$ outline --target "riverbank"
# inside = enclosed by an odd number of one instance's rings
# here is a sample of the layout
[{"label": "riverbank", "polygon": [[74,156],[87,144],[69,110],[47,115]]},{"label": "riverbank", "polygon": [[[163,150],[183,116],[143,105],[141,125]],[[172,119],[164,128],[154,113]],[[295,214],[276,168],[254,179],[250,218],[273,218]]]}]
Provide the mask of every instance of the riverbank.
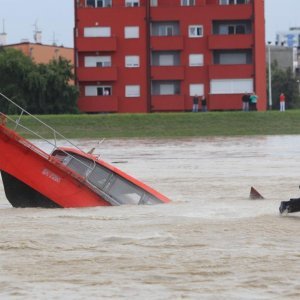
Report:
[{"label": "riverbank", "polygon": [[[233,136],[256,135],[275,135],[300,134],[300,110],[292,110],[282,113],[277,111],[257,112],[226,112],[190,113],[164,113],[142,114],[126,114],[68,115],[46,115],[38,116],[41,120],[54,128],[68,138],[169,138],[190,137],[213,136]],[[41,132],[40,126],[35,122],[25,116],[21,122],[25,125],[36,131]],[[44,131],[43,136],[47,137],[47,133]]]}]

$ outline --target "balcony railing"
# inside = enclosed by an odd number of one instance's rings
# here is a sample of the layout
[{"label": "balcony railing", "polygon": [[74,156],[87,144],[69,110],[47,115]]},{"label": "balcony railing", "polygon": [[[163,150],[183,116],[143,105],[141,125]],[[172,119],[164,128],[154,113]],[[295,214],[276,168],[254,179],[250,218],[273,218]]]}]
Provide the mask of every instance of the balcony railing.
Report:
[{"label": "balcony railing", "polygon": [[152,50],[183,50],[184,47],[183,36],[151,36],[151,44]]},{"label": "balcony railing", "polygon": [[116,37],[77,37],[76,40],[76,47],[79,52],[83,52],[102,51],[116,51],[117,49],[117,42]]},{"label": "balcony railing", "polygon": [[81,67],[77,68],[77,75],[78,81],[115,81],[118,79],[117,72],[117,67],[113,66],[114,67]]},{"label": "balcony railing", "polygon": [[210,35],[208,38],[208,43],[209,49],[239,49],[248,49],[253,47],[254,40],[252,34],[238,34],[234,35]]},{"label": "balcony railing", "polygon": [[152,66],[151,69],[151,78],[154,80],[183,80],[184,78],[184,67],[182,66]]}]

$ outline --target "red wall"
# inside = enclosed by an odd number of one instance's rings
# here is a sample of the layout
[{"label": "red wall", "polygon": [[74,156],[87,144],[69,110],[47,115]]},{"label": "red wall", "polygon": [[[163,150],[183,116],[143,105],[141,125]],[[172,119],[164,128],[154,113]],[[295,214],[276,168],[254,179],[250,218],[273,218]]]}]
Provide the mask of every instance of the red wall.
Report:
[{"label": "red wall", "polygon": [[[196,7],[180,7],[180,0],[159,0],[159,7],[151,7],[151,21],[180,21],[180,36],[160,38],[150,37],[152,50],[180,50],[181,65],[174,67],[151,67],[151,80],[180,80],[180,95],[168,96],[151,96],[151,103],[152,111],[179,111],[190,110],[192,105],[189,94],[189,85],[193,83],[203,83],[205,87],[205,94],[210,109],[221,110],[241,109],[241,95],[210,95],[210,80],[230,78],[234,79],[243,78],[254,78],[254,88],[259,97],[258,110],[266,110],[265,54],[264,11],[264,0],[254,0],[251,4],[235,5],[219,5],[217,0],[196,0]],[[113,8],[83,8],[85,1],[81,0],[75,12],[76,21],[75,44],[78,61],[77,79],[81,89],[81,97],[79,101],[79,108],[84,111],[96,111],[103,108],[103,111],[120,112],[149,112],[148,97],[150,90],[148,76],[149,72],[147,56],[147,42],[146,1],[141,1],[141,7],[128,8],[124,7],[124,0],[113,0]],[[104,81],[105,73],[94,76],[94,84],[100,83],[111,84],[113,88],[113,95],[105,98],[101,97],[90,98],[84,96],[84,85],[92,83],[93,75],[87,71],[81,70],[84,66],[83,60],[85,55],[95,55],[98,48],[102,56],[108,54],[112,56],[112,67],[116,73],[110,74]],[[253,49],[253,65],[213,65],[213,50],[228,49]],[[253,33],[249,35],[212,36],[212,20],[243,20],[253,20]],[[112,38],[83,38],[83,28],[93,26],[111,26]],[[188,67],[189,53],[204,53],[204,67]],[[204,28],[204,38],[188,38],[188,25],[201,24]],[[124,39],[124,26],[140,26],[140,39]],[[125,85],[140,85],[141,96],[137,98],[125,98]],[[140,68],[125,68],[125,55],[140,55]]]}]

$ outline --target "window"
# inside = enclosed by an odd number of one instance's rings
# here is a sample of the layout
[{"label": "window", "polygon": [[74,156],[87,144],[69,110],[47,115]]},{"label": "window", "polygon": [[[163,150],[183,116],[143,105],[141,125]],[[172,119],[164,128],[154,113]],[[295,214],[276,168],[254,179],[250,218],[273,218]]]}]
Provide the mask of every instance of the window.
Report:
[{"label": "window", "polygon": [[223,24],[225,25],[221,25],[219,29],[220,30],[219,33],[222,34],[226,35],[235,34],[245,34],[247,30],[246,29],[246,25],[244,24]]},{"label": "window", "polygon": [[230,50],[226,51],[214,51],[213,56],[213,63],[216,64],[226,65],[243,64],[252,64],[252,54],[251,50],[240,50],[233,51]]},{"label": "window", "polygon": [[176,66],[180,65],[180,52],[178,51],[152,51],[151,56],[151,65],[154,66]]},{"label": "window", "polygon": [[111,28],[109,27],[85,27],[84,30],[84,37],[110,37],[111,35]]},{"label": "window", "polygon": [[97,96],[109,96],[113,93],[112,92],[111,90],[112,90],[110,86],[99,86],[101,87],[97,87]]},{"label": "window", "polygon": [[139,56],[126,56],[125,59],[125,67],[130,68],[136,68],[140,66],[140,61],[138,60],[140,60]]},{"label": "window", "polygon": [[128,97],[140,97],[140,86],[138,85],[128,85],[126,86],[125,87],[125,96]]},{"label": "window", "polygon": [[222,5],[238,4],[246,4],[250,3],[250,0],[219,0],[219,4]]},{"label": "window", "polygon": [[93,170],[88,176],[88,181],[99,188],[103,189],[108,179],[112,174],[112,172],[105,168],[99,165],[96,165],[96,166]]},{"label": "window", "polygon": [[180,93],[180,81],[153,81],[152,84],[152,95],[179,95]]},{"label": "window", "polygon": [[158,6],[158,0],[151,0],[150,5],[151,7],[155,7]]},{"label": "window", "polygon": [[138,204],[140,201],[144,193],[145,192],[133,184],[129,182],[118,176],[116,176],[115,180],[112,182],[109,188],[108,194],[119,203],[122,204]]},{"label": "window", "polygon": [[189,57],[189,66],[193,67],[202,66],[203,66],[203,54],[190,54]]},{"label": "window", "polygon": [[104,86],[86,86],[85,89],[85,96],[108,96],[112,95],[112,87],[110,86],[106,86],[102,85]]},{"label": "window", "polygon": [[210,89],[212,94],[236,94],[249,93],[253,92],[253,80],[252,78],[246,79],[217,79],[211,80],[210,85]]},{"label": "window", "polygon": [[180,34],[180,29],[179,22],[175,22],[169,21],[171,22],[152,22],[151,25],[151,35],[154,36],[176,36]]},{"label": "window", "polygon": [[86,0],[86,6],[89,7],[111,7],[112,3],[112,0]]},{"label": "window", "polygon": [[138,7],[140,3],[139,4],[139,0],[125,0],[125,6],[128,7]]},{"label": "window", "polygon": [[204,94],[204,84],[190,84],[189,89],[190,96],[198,95],[199,96],[203,96]]},{"label": "window", "polygon": [[213,24],[213,34],[219,35],[218,34],[224,35],[235,34],[250,34],[252,31],[252,25],[250,21],[214,21]]},{"label": "window", "polygon": [[189,37],[193,38],[202,37],[203,35],[203,26],[201,25],[190,25],[189,28]]},{"label": "window", "polygon": [[195,6],[195,0],[181,0],[181,6]]},{"label": "window", "polygon": [[126,26],[125,29],[125,38],[128,39],[135,38],[139,38],[139,27],[137,26]]},{"label": "window", "polygon": [[97,2],[97,7],[111,7],[112,5],[112,0],[99,0],[95,1]]},{"label": "window", "polygon": [[109,56],[86,56],[84,59],[84,66],[87,67],[111,67],[111,57]]}]

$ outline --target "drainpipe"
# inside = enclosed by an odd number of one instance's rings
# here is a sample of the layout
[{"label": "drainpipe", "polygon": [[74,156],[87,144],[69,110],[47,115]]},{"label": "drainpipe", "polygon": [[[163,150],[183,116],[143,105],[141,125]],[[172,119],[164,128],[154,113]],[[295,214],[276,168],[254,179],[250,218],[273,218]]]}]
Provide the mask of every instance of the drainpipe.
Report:
[{"label": "drainpipe", "polygon": [[146,0],[146,82],[147,80],[146,87],[146,92],[147,110],[148,114],[152,111],[151,98],[151,38],[150,34],[151,28],[151,10],[150,1],[152,0]]}]

